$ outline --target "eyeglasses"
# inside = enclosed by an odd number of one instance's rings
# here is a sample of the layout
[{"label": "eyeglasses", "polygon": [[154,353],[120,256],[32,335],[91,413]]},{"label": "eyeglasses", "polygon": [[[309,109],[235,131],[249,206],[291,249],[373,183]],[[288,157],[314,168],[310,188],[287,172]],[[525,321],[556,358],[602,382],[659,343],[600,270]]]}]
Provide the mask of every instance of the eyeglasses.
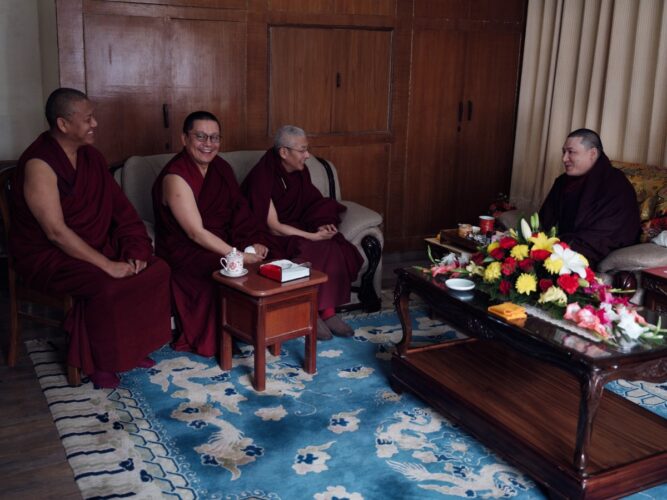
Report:
[{"label": "eyeglasses", "polygon": [[304,154],[305,153],[309,153],[310,151],[309,147],[307,145],[305,148],[301,149],[299,149],[287,146],[282,146],[283,148],[294,151],[300,153]]},{"label": "eyeglasses", "polygon": [[220,143],[221,136],[219,134],[215,134],[209,135],[205,133],[201,132],[193,132],[192,134],[198,142],[202,143],[206,143],[209,139],[211,143],[216,144]]}]

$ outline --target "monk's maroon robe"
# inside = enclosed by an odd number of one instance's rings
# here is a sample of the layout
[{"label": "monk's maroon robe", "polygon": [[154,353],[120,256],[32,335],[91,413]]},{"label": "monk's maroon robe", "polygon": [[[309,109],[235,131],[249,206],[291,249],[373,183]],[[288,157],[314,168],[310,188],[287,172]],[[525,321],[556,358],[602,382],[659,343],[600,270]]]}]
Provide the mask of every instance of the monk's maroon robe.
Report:
[{"label": "monk's maroon robe", "polygon": [[613,167],[606,155],[602,153],[591,169],[584,176],[570,176],[563,174],[556,179],[539,212],[542,227],[548,230],[552,227],[558,227],[558,237],[569,244],[573,249],[586,257],[593,268],[613,250],[637,243],[640,232],[640,215],[635,190],[622,171]]},{"label": "monk's maroon robe", "polygon": [[[133,368],[146,356],[170,340],[169,268],[163,261],[152,256],[151,242],[137,213],[108,171],[106,161],[93,146],[81,146],[77,153],[77,169],[73,168],[63,149],[46,131],[25,151],[19,160],[11,193],[12,207],[12,224],[10,230],[10,248],[14,256],[18,273],[31,286],[42,290],[72,294],[75,304],[65,320],[65,328],[70,336],[68,363],[91,375],[96,370],[119,372]],[[57,182],[64,219],[67,226],[93,248],[113,260],[141,259],[148,262],[148,267],[137,275],[118,279],[110,276],[96,266],[68,255],[50,241],[28,208],[24,196],[25,166],[29,159],[40,159],[47,163],[57,175]]]},{"label": "monk's maroon robe", "polygon": [[[274,149],[269,149],[247,176],[242,185],[242,190],[258,220],[266,227],[270,201],[272,200],[280,222],[313,233],[320,225],[341,223],[339,214],[347,208],[333,199],[323,197],[319,190],[313,185],[307,169],[288,173],[282,165],[281,159]],[[349,302],[351,282],[355,280],[363,263],[363,259],[356,247],[346,240],[339,232],[331,240],[313,241],[297,236],[291,236],[278,239],[273,243],[278,246],[270,247],[273,255],[283,255],[289,258],[298,258],[311,262],[313,268],[328,274],[328,281],[320,286],[318,296],[320,310],[335,307]]]},{"label": "monk's maroon robe", "polygon": [[216,285],[211,276],[214,270],[220,269],[220,255],[203,248],[189,238],[168,207],[163,204],[163,179],[168,174],[179,175],[190,187],[194,195],[204,228],[241,251],[247,246],[256,243],[266,244],[265,236],[257,231],[257,224],[241,193],[230,165],[218,156],[210,163],[205,178],[184,149],[165,166],[153,187],[153,204],[156,222],[156,253],[170,264],[172,271],[172,299],[178,314],[181,334],[173,346],[177,350],[191,351],[204,356],[216,355],[218,343],[219,310],[216,299]]}]

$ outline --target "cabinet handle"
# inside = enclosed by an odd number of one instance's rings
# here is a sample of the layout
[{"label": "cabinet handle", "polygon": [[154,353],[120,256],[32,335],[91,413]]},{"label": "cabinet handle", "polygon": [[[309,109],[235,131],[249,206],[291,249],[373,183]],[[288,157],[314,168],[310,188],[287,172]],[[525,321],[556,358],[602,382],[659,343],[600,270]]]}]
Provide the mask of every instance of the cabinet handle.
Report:
[{"label": "cabinet handle", "polygon": [[463,102],[461,101],[459,101],[458,112],[457,119],[457,123],[458,121],[459,125],[462,120],[463,114]]},{"label": "cabinet handle", "polygon": [[341,87],[341,75],[338,71],[336,74],[336,87],[339,88]]},{"label": "cabinet handle", "polygon": [[170,127],[169,118],[169,109],[168,104],[164,103],[162,107],[163,121],[164,128],[168,129]]},{"label": "cabinet handle", "polygon": [[468,100],[468,121],[470,121],[472,117],[473,109],[473,104],[471,100]]}]

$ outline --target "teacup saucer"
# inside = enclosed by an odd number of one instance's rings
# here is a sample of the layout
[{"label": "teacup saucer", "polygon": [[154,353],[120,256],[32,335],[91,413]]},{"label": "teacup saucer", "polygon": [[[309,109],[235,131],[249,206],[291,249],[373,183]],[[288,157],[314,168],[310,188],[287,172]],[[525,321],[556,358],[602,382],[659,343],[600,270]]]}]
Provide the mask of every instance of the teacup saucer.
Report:
[{"label": "teacup saucer", "polygon": [[220,269],[219,273],[227,277],[232,277],[232,278],[245,276],[248,272],[248,268],[244,268],[240,274],[232,274],[227,271],[223,269]]}]

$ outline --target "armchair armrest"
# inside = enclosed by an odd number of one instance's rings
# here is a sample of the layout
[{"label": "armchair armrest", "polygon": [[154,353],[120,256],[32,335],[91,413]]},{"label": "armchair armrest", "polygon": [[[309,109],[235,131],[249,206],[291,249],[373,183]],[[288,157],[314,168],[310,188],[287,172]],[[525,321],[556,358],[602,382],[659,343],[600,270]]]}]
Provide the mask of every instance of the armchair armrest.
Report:
[{"label": "armchair armrest", "polygon": [[605,272],[622,270],[633,271],[649,268],[667,266],[667,248],[649,242],[622,248],[612,251],[598,266],[598,271]]},{"label": "armchair armrest", "polygon": [[355,243],[359,241],[365,232],[369,229],[377,227],[381,225],[383,220],[380,214],[355,202],[349,201],[341,201],[341,203],[347,207],[347,210],[341,214],[341,222],[339,226],[339,231],[344,235],[347,240]]}]

